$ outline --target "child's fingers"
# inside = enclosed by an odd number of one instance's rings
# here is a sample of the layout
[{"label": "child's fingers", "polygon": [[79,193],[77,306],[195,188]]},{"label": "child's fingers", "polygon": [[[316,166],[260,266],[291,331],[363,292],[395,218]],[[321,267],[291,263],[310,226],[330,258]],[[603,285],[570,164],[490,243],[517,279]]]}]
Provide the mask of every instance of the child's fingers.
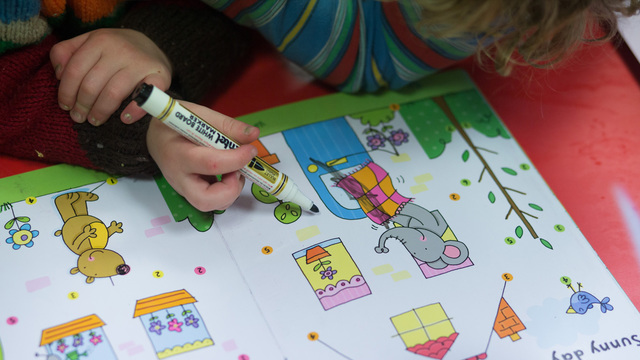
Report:
[{"label": "child's fingers", "polygon": [[243,145],[236,149],[222,150],[200,146],[192,148],[189,152],[189,158],[184,160],[182,164],[183,171],[203,175],[216,175],[230,173],[240,169],[249,163],[253,157],[257,156],[257,149],[252,145]]},{"label": "child's fingers", "polygon": [[240,144],[248,144],[259,138],[259,129],[250,125],[200,105],[187,102],[181,102],[182,105],[197,115],[227,136]]},{"label": "child's fingers", "polygon": [[[133,91],[137,85],[136,78],[128,71],[121,69],[114,74],[101,74],[107,77],[106,82],[102,87],[94,103],[91,104],[91,108],[88,114],[88,118],[91,123],[96,126],[101,124],[105,121],[119,108],[121,104]],[[81,103],[81,97],[91,98],[88,90],[85,94],[86,89],[82,88],[78,96],[78,103]]]},{"label": "child's fingers", "polygon": [[[66,110],[71,110],[71,116],[75,122],[83,122],[86,118],[87,113],[90,108],[85,105],[76,106],[78,93],[85,77],[90,70],[97,64],[101,56],[100,52],[88,50],[82,48],[77,51],[64,68],[61,77],[58,93],[58,100],[62,108]],[[94,87],[93,83],[97,83],[101,82],[100,77],[88,79],[86,86]]]},{"label": "child's fingers", "polygon": [[59,80],[61,79],[61,75],[69,60],[78,49],[82,46],[89,36],[89,33],[85,33],[83,34],[68,40],[62,41],[53,46],[51,50],[49,55],[51,63],[54,68],[57,79]]},{"label": "child's fingers", "polygon": [[242,190],[245,180],[238,172],[223,175],[221,181],[210,182],[205,178],[198,176],[192,177],[189,182],[188,186],[185,186],[183,196],[196,208],[201,211],[223,210],[231,206],[238,197]]}]

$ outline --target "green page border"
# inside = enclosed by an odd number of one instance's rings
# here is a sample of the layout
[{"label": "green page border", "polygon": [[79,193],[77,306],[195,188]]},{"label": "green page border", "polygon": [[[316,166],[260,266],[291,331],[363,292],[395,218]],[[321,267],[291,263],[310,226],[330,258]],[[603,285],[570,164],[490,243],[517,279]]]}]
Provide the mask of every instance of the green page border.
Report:
[{"label": "green page border", "polygon": [[[262,137],[300,126],[345,115],[379,108],[381,104],[404,103],[422,99],[471,89],[475,87],[467,73],[462,70],[454,70],[432,75],[421,81],[408,86],[399,91],[386,91],[378,93],[353,95],[342,93],[337,93],[293,103],[238,117],[238,119],[252,125],[259,125]],[[8,177],[0,180],[0,202],[7,202],[12,203],[24,200],[29,197],[36,197],[105,180],[112,176],[104,173],[66,164],[60,164],[29,172]]]}]

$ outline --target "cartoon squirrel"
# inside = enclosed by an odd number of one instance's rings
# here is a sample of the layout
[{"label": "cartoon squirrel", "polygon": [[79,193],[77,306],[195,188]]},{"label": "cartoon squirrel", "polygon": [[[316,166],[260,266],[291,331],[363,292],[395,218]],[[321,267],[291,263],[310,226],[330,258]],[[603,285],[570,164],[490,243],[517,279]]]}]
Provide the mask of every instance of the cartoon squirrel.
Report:
[{"label": "cartoon squirrel", "polygon": [[71,269],[71,274],[83,273],[86,277],[86,283],[92,283],[95,278],[108,277],[115,275],[125,275],[131,270],[119,254],[106,248],[110,235],[123,232],[122,223],[111,222],[108,228],[100,219],[88,214],[87,201],[98,201],[98,195],[86,192],[72,192],[59,195],[55,200],[55,205],[61,216],[64,223],[62,229],[55,232],[55,236],[62,236],[63,241],[70,250],[78,255],[77,267]]}]

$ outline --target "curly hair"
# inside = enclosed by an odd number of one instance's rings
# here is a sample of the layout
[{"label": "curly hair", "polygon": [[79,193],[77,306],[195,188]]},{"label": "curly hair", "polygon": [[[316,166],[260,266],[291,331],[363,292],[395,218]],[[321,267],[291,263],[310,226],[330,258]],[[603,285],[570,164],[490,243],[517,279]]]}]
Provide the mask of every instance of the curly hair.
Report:
[{"label": "curly hair", "polygon": [[416,0],[422,8],[422,19],[420,24],[428,35],[443,38],[474,36],[478,38],[478,56],[481,60],[483,55],[492,60],[496,69],[500,74],[507,75],[516,64],[526,64],[539,67],[549,67],[563,59],[581,43],[610,40],[617,32],[617,16],[632,16],[640,11],[640,0],[440,0]]}]

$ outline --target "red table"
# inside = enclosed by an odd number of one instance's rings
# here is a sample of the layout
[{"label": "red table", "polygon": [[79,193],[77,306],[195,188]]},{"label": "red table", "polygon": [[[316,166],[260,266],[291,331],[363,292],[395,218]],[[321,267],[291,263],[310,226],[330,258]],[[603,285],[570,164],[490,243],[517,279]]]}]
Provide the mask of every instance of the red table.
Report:
[{"label": "red table", "polygon": [[[637,213],[640,212],[640,85],[634,74],[638,68],[629,68],[613,44],[583,48],[559,69],[551,71],[520,67],[508,78],[483,70],[471,59],[459,65],[468,72],[515,137],[606,265],[635,304],[640,310],[640,268],[632,240],[617,204],[613,191],[614,186],[619,186],[628,193]],[[203,103],[229,116],[238,116],[293,102],[331,93],[332,90],[314,82],[284,61],[267,45],[258,46],[248,66],[225,92]],[[42,164],[0,156],[0,178],[47,166]]]}]

